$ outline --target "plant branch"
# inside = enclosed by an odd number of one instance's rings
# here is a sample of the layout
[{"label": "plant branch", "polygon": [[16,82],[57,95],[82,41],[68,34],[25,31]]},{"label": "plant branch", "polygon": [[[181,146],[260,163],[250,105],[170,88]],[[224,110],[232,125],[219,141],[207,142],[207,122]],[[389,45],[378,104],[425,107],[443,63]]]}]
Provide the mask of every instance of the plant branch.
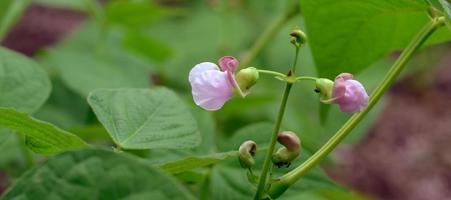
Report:
[{"label": "plant branch", "polygon": [[353,115],[335,134],[328,142],[321,147],[318,151],[302,164],[293,170],[283,176],[275,184],[274,182],[269,193],[272,198],[275,198],[281,195],[291,185],[298,181],[302,176],[326,157],[351,131],[363,118],[368,113],[397,78],[402,70],[406,65],[413,54],[436,29],[444,24],[444,17],[440,17],[433,19],[428,23],[421,30],[411,41],[386,74],[384,78],[373,92],[369,101],[368,107],[361,112]]},{"label": "plant branch", "polygon": [[[287,81],[280,106],[275,125],[272,131],[271,141],[266,154],[263,166],[262,172],[261,172],[259,181],[256,193],[254,197],[255,200],[261,200],[265,192],[266,181],[272,162],[272,155],[277,141],[277,137],[283,118],[289,94],[291,89],[293,85],[293,82]],[[299,47],[297,45],[296,48],[294,60],[291,68],[286,77],[289,79],[295,77],[295,74],[293,72],[296,68],[299,51]]]}]

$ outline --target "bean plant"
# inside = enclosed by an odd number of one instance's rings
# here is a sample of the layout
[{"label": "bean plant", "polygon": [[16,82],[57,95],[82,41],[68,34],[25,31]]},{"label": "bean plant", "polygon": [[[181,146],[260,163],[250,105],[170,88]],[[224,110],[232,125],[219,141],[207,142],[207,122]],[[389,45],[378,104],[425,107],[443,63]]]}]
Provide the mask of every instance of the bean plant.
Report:
[{"label": "bean plant", "polygon": [[[0,48],[0,146],[2,152],[0,173],[8,174],[9,185],[2,195],[2,199],[293,199],[370,199],[363,194],[349,190],[329,178],[320,167],[334,162],[329,156],[355,128],[371,121],[373,110],[418,50],[429,45],[451,40],[451,4],[445,0],[288,0],[281,3],[258,2],[266,9],[279,9],[273,20],[264,20],[262,31],[256,31],[243,21],[245,14],[234,11],[235,7],[227,1],[218,1],[214,11],[205,9],[204,1],[193,3],[203,8],[192,13],[149,1],[106,1],[102,3],[89,0],[68,2],[43,0],[34,2],[46,5],[56,5],[85,12],[89,16],[81,28],[56,45],[46,49],[31,58],[4,47]],[[0,39],[4,39],[32,1],[26,0],[1,0],[0,5]],[[376,66],[383,76],[372,75],[376,85],[360,74],[371,66]],[[381,60],[396,49],[400,51],[394,62]],[[322,126],[333,121],[339,127],[334,133]],[[211,38],[218,35],[213,27],[224,28],[225,36]],[[316,134],[324,130],[331,132],[322,139]],[[219,25],[214,17],[218,12],[223,23]],[[188,15],[190,20],[178,21],[181,16]],[[243,1],[246,9],[256,5]],[[234,29],[233,23],[237,23],[242,27]],[[217,52],[216,41],[222,49]],[[238,37],[228,37],[235,32]],[[263,93],[269,98],[260,98]],[[280,8],[270,7],[282,4]]]}]

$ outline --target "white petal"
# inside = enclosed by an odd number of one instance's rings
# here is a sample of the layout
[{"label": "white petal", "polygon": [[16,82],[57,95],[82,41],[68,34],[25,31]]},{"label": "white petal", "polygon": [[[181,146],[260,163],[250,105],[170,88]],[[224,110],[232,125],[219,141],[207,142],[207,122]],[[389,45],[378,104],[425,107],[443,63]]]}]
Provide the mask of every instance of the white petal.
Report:
[{"label": "white petal", "polygon": [[198,76],[202,73],[206,71],[213,70],[220,71],[218,66],[216,64],[209,62],[204,62],[199,64],[198,64],[194,66],[191,70],[189,74],[189,81],[192,82],[192,78],[193,79]]},{"label": "white petal", "polygon": [[217,110],[221,108],[227,100],[231,99],[233,87],[230,84],[227,78],[227,73],[216,70],[207,70],[193,77],[190,82],[191,83],[193,99],[197,105],[207,110]]}]

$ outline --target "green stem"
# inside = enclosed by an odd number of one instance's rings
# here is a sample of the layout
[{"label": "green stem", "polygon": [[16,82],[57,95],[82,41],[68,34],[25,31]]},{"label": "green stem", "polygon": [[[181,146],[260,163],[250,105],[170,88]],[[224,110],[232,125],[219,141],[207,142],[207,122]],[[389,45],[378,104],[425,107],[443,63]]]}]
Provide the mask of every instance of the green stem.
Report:
[{"label": "green stem", "polygon": [[279,109],[275,125],[272,131],[271,141],[266,154],[264,162],[262,171],[260,177],[258,186],[256,194],[254,200],[258,200],[262,199],[266,183],[267,175],[271,164],[271,160],[272,154],[274,150],[277,139],[277,137],[281,124],[285,110],[288,98],[292,85],[293,84],[287,82]]},{"label": "green stem", "polygon": [[295,78],[296,81],[305,80],[310,80],[315,81],[319,78],[314,77],[304,76],[300,76]]},{"label": "green stem", "polygon": [[299,11],[298,6],[290,6],[284,14],[278,19],[268,26],[266,30],[258,37],[254,44],[241,60],[241,66],[248,66],[255,58],[267,44],[274,36],[288,21],[299,13]]},{"label": "green stem", "polygon": [[31,168],[34,164],[34,159],[32,154],[26,145],[26,142],[25,135],[21,134],[22,133],[17,133],[16,136],[20,144],[19,146],[22,154],[25,160],[27,168]]},{"label": "green stem", "polygon": [[[272,131],[271,141],[266,154],[263,166],[262,172],[261,172],[259,181],[256,193],[254,197],[255,200],[259,200],[262,199],[264,193],[266,188],[266,181],[268,174],[272,161],[272,155],[277,141],[277,137],[283,118],[289,94],[294,82],[287,81],[280,106],[275,125]],[[299,51],[299,47],[296,47],[296,54],[290,71],[289,72],[287,77],[290,78],[294,76],[293,72],[296,68]]]},{"label": "green stem", "polygon": [[274,75],[274,76],[283,77],[283,78],[287,76],[286,75],[278,72],[267,70],[262,70],[258,69],[257,71],[260,73]]},{"label": "green stem", "polygon": [[326,157],[351,131],[373,107],[392,84],[394,82],[413,54],[436,29],[444,24],[444,17],[433,18],[428,24],[426,24],[423,28],[413,39],[408,45],[387,73],[381,82],[373,92],[369,101],[368,107],[361,112],[353,115],[335,134],[328,142],[321,147],[318,151],[302,164],[293,170],[281,177],[277,183],[273,185],[270,191],[271,197],[275,198],[279,196],[291,185],[298,181],[302,176]]}]

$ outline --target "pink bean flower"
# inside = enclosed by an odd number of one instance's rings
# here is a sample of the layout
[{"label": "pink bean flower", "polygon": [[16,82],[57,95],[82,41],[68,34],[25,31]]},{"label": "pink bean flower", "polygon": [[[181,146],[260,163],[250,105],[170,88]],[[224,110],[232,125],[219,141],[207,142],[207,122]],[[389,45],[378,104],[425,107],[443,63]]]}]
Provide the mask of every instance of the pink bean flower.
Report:
[{"label": "pink bean flower", "polygon": [[192,89],[192,93],[194,101],[197,105],[207,110],[214,111],[220,109],[233,95],[233,89],[238,87],[234,77],[234,73],[239,64],[238,60],[231,56],[224,56],[218,60],[219,68],[216,64],[209,62],[205,62],[195,65],[191,70],[189,74],[189,81],[191,85]]},{"label": "pink bean flower", "polygon": [[353,79],[353,75],[349,73],[340,73],[335,79],[332,94],[333,103],[338,104],[342,112],[359,112],[366,108],[368,104],[369,97],[366,92],[365,89],[361,83]]}]

